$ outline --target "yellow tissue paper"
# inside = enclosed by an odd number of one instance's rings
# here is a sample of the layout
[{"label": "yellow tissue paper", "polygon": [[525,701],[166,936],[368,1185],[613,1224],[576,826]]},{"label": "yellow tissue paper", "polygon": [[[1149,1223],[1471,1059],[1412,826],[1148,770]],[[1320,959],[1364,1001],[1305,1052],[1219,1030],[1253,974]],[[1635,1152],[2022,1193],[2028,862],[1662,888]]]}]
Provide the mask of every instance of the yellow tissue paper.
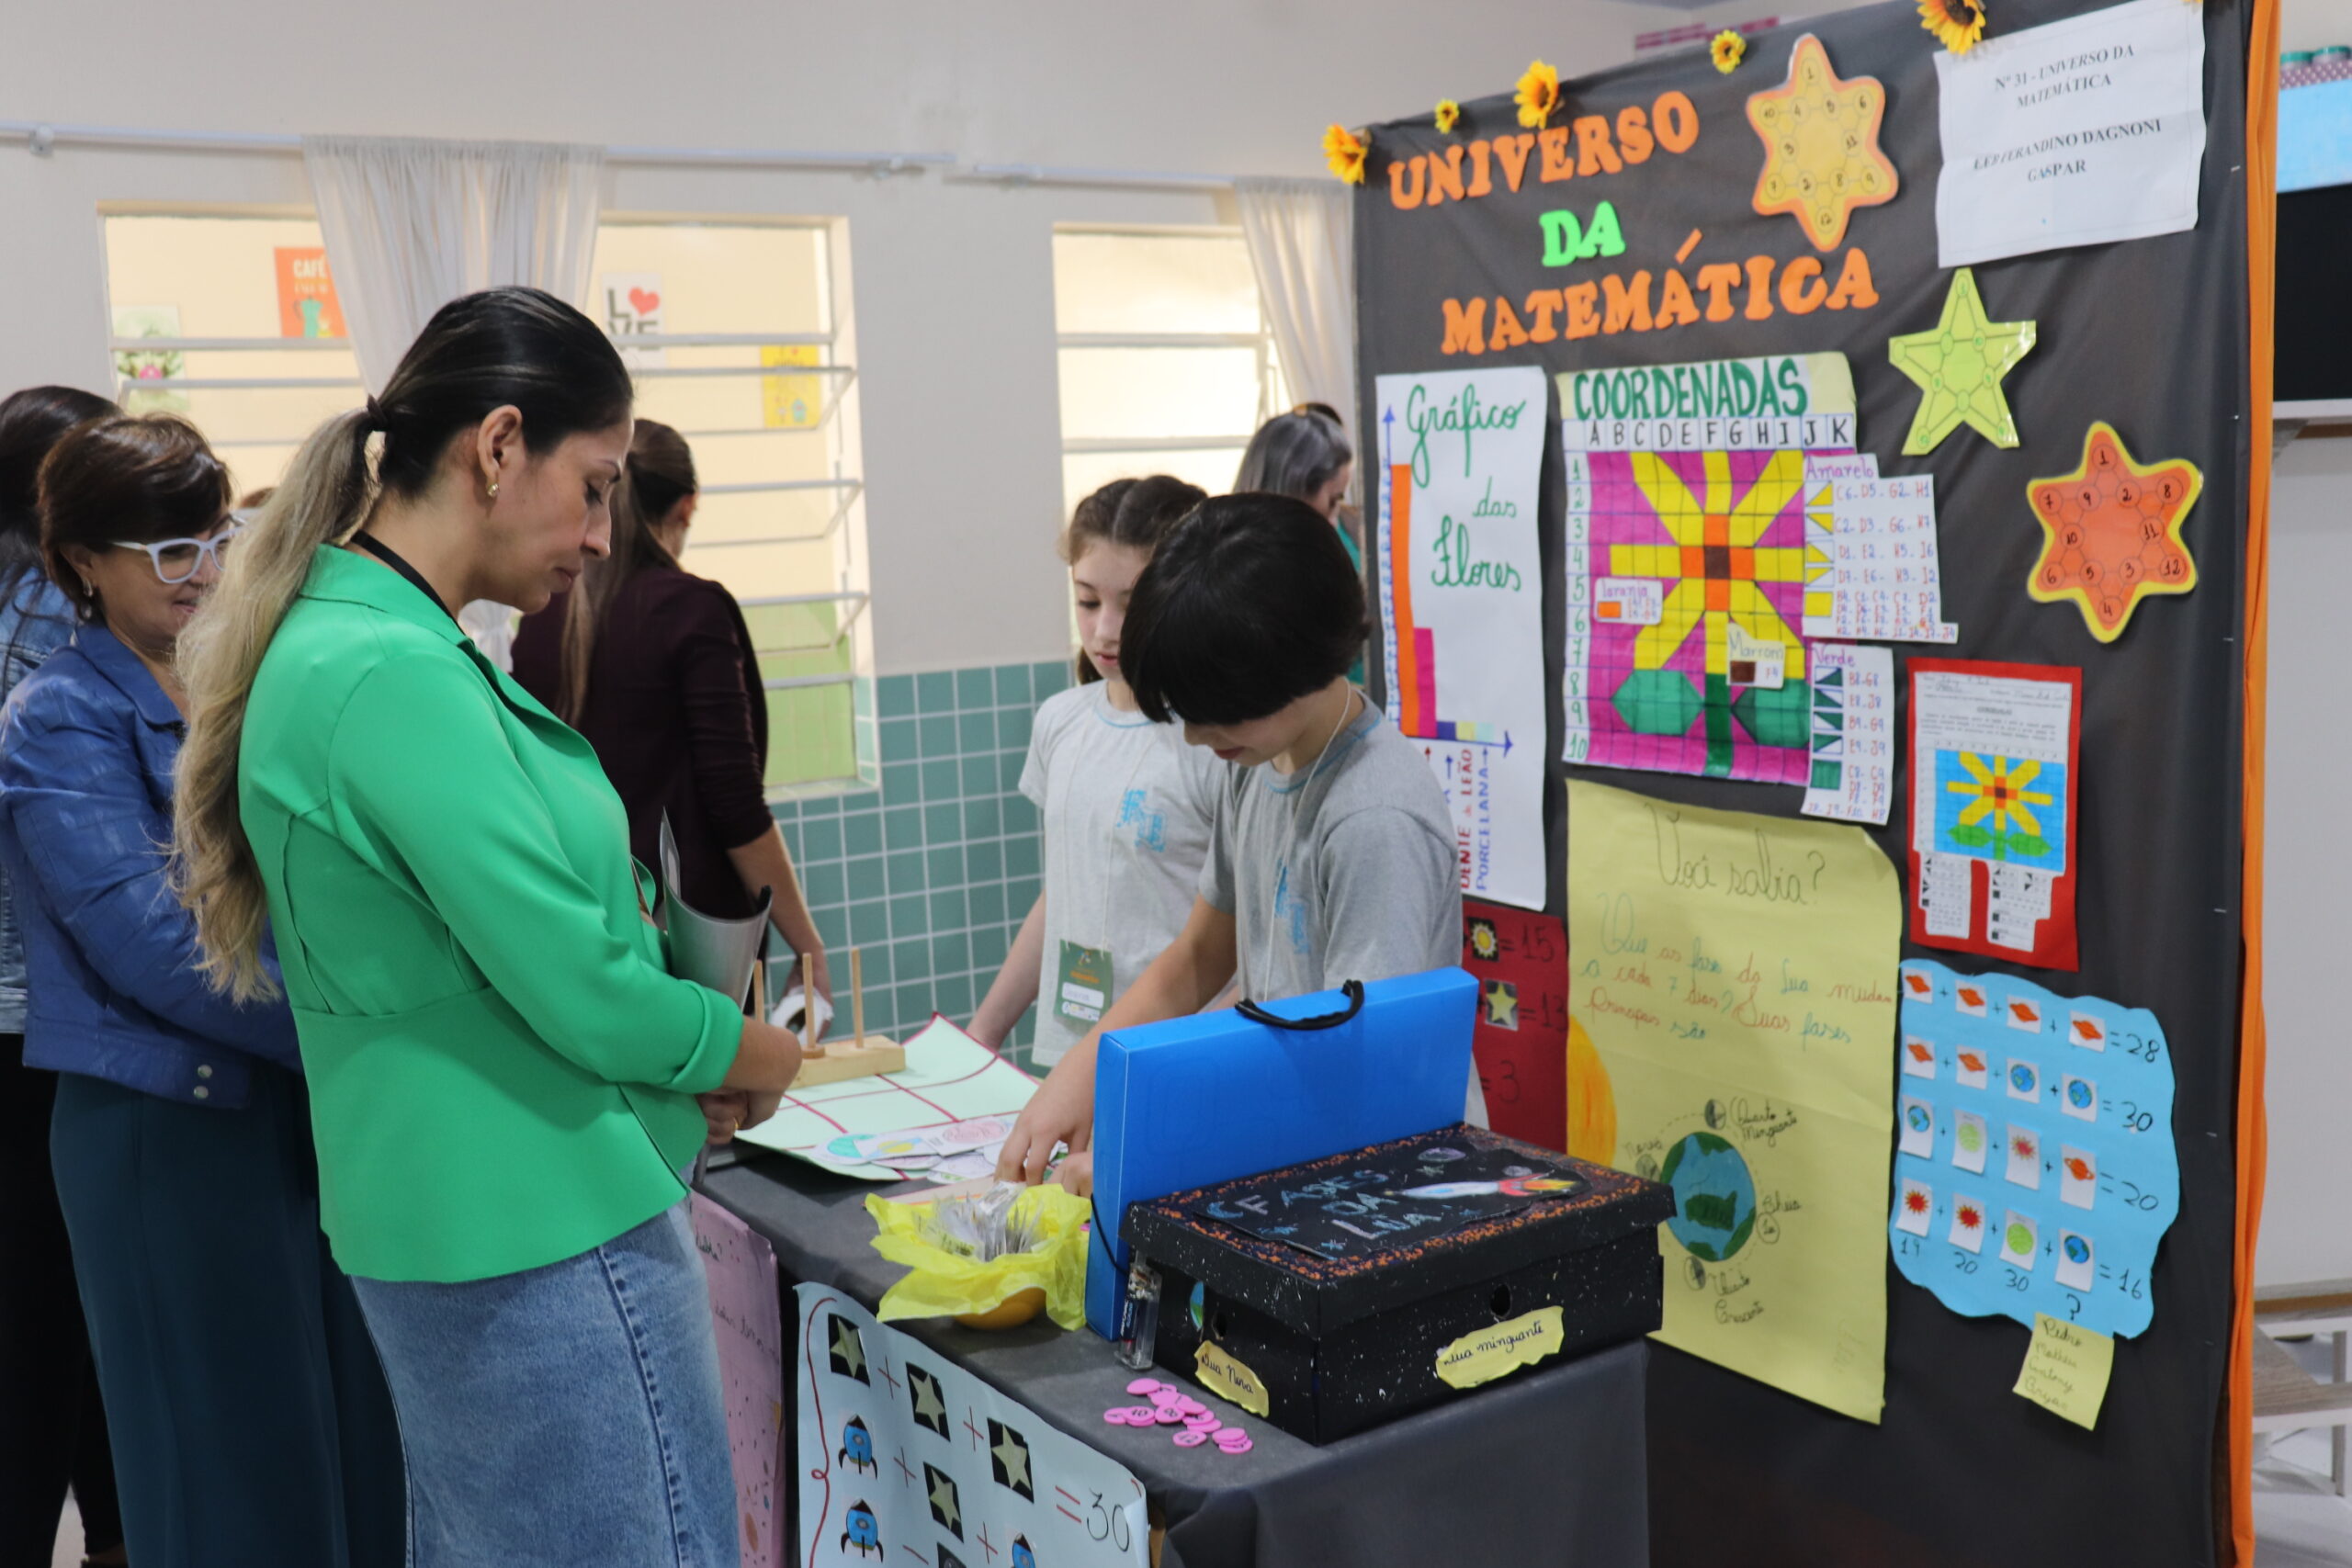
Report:
[{"label": "yellow tissue paper", "polygon": [[930,1204],[893,1203],[870,1194],[865,1204],[879,1228],[872,1246],[880,1255],[912,1270],[883,1295],[876,1315],[883,1321],[985,1313],[1033,1287],[1045,1292],[1047,1316],[1065,1330],[1083,1325],[1089,1202],[1062,1187],[1048,1184],[1030,1188],[1015,1201],[1014,1213],[1035,1224],[1037,1239],[1029,1249],[980,1263],[938,1246],[927,1230]]}]

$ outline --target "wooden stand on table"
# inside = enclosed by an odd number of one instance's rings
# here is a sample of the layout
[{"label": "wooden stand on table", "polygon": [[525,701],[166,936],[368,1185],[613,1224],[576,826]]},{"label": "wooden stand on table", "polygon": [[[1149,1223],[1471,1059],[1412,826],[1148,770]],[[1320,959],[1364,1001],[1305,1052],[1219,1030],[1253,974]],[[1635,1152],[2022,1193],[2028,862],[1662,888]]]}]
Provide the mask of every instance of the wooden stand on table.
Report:
[{"label": "wooden stand on table", "polygon": [[815,1041],[813,993],[808,989],[809,971],[804,958],[802,965],[804,990],[803,1060],[792,1086],[797,1089],[903,1070],[906,1065],[905,1047],[883,1036],[867,1034],[864,1029],[861,949],[850,948],[853,1031],[851,1039],[820,1044]]}]

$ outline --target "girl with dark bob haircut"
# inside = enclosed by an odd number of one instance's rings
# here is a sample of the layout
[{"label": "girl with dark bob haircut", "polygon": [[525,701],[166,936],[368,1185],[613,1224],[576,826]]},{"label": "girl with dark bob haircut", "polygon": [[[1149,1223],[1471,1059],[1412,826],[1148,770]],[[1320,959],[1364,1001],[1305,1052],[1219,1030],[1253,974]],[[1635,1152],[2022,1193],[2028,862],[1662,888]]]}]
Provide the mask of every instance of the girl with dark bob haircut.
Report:
[{"label": "girl with dark bob haircut", "polygon": [[[1135,584],[1119,655],[1139,710],[1156,723],[1182,724],[1185,739],[1227,765],[1216,793],[1214,830],[1191,914],[1180,934],[1055,1066],[1006,1141],[998,1171],[1008,1179],[1037,1180],[1057,1144],[1073,1151],[1059,1178],[1076,1190],[1090,1190],[1094,1060],[1102,1032],[1203,1010],[1237,977],[1244,998],[1276,1000],[1446,966],[1460,955],[1461,906],[1453,820],[1421,746],[1400,736],[1345,675],[1364,635],[1364,593],[1340,542],[1321,514],[1295,498],[1247,493],[1207,501],[1172,532]],[[1465,1088],[1465,1118],[1483,1126],[1486,1110],[1474,1074]]]}]

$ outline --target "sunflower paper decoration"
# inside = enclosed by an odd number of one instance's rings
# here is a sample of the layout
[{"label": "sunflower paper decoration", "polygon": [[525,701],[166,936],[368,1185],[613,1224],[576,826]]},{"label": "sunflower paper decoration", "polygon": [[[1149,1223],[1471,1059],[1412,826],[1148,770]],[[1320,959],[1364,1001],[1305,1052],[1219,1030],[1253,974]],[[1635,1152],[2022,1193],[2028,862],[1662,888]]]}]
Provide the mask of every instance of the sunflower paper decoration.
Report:
[{"label": "sunflower paper decoration", "polygon": [[1436,105],[1434,121],[1437,130],[1442,133],[1452,133],[1459,121],[1461,110],[1458,102],[1451,99],[1442,99]]},{"label": "sunflower paper decoration", "polygon": [[1923,28],[1933,35],[1954,55],[1964,55],[1983,38],[1986,17],[1981,0],[1919,0],[1918,9]]},{"label": "sunflower paper decoration", "polygon": [[1544,127],[1560,102],[1559,75],[1552,66],[1539,60],[1532,62],[1517,85],[1514,96],[1518,108],[1518,123],[1523,127],[1536,130]]},{"label": "sunflower paper decoration", "polygon": [[1710,42],[1711,60],[1718,73],[1728,74],[1739,65],[1744,58],[1746,44],[1743,36],[1734,30],[1726,29],[1717,34]]},{"label": "sunflower paper decoration", "polygon": [[1368,145],[1363,139],[1340,125],[1331,124],[1324,134],[1322,144],[1328,165],[1333,175],[1343,182],[1352,186],[1364,183]]}]

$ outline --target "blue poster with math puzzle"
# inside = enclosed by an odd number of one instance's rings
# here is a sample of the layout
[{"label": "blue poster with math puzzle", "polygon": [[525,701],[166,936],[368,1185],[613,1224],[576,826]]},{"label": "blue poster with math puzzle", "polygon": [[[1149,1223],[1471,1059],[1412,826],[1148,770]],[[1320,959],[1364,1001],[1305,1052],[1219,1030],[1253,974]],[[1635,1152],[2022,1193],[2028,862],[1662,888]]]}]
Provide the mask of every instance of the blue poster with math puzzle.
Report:
[{"label": "blue poster with math puzzle", "polygon": [[1964,1315],[2006,1314],[2030,1327],[2038,1312],[2110,1336],[2134,1337],[2151,1323],[2150,1273],[2160,1241],[2178,1212],[2179,1175],[2172,1128],[2175,1067],[2155,1015],[2094,998],[2067,998],[2007,975],[1968,976],[1924,960],[1902,964],[1891,1248],[1903,1275]]}]

